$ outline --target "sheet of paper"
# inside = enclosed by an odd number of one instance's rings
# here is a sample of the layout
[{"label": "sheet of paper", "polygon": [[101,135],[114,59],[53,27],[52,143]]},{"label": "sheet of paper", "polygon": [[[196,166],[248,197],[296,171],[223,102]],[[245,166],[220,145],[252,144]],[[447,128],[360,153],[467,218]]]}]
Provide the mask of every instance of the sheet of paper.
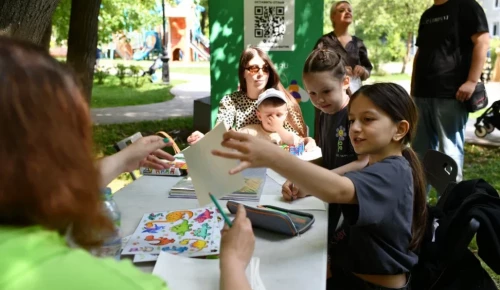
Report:
[{"label": "sheet of paper", "polygon": [[133,259],[133,263],[147,262],[156,261],[158,258],[159,254],[136,254]]},{"label": "sheet of paper", "polygon": [[153,254],[158,254],[162,251],[166,251],[180,255],[193,257],[198,256],[215,255],[219,253],[220,242],[221,238],[220,232],[221,228],[222,218],[214,206],[194,209],[178,210],[166,212],[152,212],[148,214],[144,214],[138,226],[122,250],[122,255]]},{"label": "sheet of paper", "polygon": [[[161,278],[168,283],[169,289],[197,290],[201,289],[208,290],[219,290],[220,280],[219,259],[196,259],[173,255],[162,251],[159,256],[152,274]],[[246,271],[247,277],[253,290],[266,290],[260,277],[259,270],[260,258],[252,258]]]},{"label": "sheet of paper", "polygon": [[322,157],[322,151],[320,147],[317,147],[311,151],[305,152],[300,156],[297,157],[305,161],[310,161],[318,159]]},{"label": "sheet of paper", "polygon": [[211,152],[216,149],[219,150],[229,150],[221,146],[223,138],[223,134],[227,131],[223,122],[220,122],[214,129],[209,132],[198,142],[182,151],[188,166],[188,174],[191,176],[200,207],[212,203],[208,194],[212,193],[215,197],[219,198],[238,190],[244,186],[244,179],[241,173],[230,175],[229,170],[237,166],[238,160],[227,159],[215,156]]},{"label": "sheet of paper", "polygon": [[283,177],[279,174],[273,170],[271,169],[267,169],[267,175],[271,178],[277,183],[280,185],[282,185],[286,182],[286,178]]},{"label": "sheet of paper", "polygon": [[318,210],[322,211],[326,210],[326,203],[315,197],[310,196],[292,201],[285,201],[281,195],[262,195],[260,201],[260,205],[270,205],[286,209],[293,210]]}]

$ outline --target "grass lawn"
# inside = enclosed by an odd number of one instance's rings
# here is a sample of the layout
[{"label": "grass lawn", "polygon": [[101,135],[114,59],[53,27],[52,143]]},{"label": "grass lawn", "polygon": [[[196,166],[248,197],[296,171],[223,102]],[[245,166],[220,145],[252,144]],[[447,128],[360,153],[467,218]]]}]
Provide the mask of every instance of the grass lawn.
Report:
[{"label": "grass lawn", "polygon": [[[182,117],[178,118],[172,118],[167,120],[153,121],[146,121],[133,123],[101,125],[94,125],[93,129],[94,147],[94,151],[97,158],[110,155],[116,152],[113,146],[113,144],[137,132],[141,132],[143,136],[152,135],[159,131],[165,131],[174,138],[174,140],[181,150],[187,147],[186,139],[192,131],[193,121],[192,117]],[[112,190],[113,193],[132,182],[132,178],[128,173],[124,173],[114,180],[108,185]],[[173,155],[173,148],[165,148],[166,151]],[[140,176],[139,172],[135,171],[135,176]]]},{"label": "grass lawn", "polygon": [[170,72],[175,76],[176,73],[189,74],[202,75],[206,76],[210,76],[210,67],[206,65],[205,66],[193,67],[187,67],[189,66],[183,67],[172,67],[170,68]]},{"label": "grass lawn", "polygon": [[366,81],[368,82],[369,81],[370,83],[375,82],[391,82],[400,81],[411,80],[411,76],[407,74],[392,74],[380,75],[374,74],[370,76],[370,78]]},{"label": "grass lawn", "polygon": [[134,87],[135,79],[130,77],[125,78],[126,86],[121,86],[119,79],[115,76],[109,76],[104,79],[104,84],[100,85],[95,82],[93,87],[91,104],[91,108],[97,108],[140,105],[163,102],[170,100],[174,97],[170,92],[171,87],[184,82],[179,80],[172,80],[169,85],[154,84],[144,77],[144,84],[139,87]]}]

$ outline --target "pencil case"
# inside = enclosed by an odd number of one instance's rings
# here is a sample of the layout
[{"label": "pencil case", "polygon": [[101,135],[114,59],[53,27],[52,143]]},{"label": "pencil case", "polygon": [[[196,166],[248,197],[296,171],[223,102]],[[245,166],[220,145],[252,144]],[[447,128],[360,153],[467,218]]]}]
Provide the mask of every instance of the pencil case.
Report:
[{"label": "pencil case", "polygon": [[[250,220],[253,227],[259,228],[273,232],[289,236],[295,236],[304,233],[311,227],[315,220],[313,215],[308,213],[285,209],[273,206],[264,205],[257,207],[248,206],[243,204],[246,210],[247,216]],[[234,201],[227,201],[227,207],[232,214],[236,214],[239,203]]]}]

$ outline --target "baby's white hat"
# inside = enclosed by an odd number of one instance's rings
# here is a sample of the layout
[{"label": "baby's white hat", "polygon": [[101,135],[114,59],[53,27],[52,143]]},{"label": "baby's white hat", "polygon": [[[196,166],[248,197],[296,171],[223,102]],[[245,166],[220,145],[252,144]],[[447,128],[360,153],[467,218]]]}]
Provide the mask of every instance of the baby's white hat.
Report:
[{"label": "baby's white hat", "polygon": [[282,91],[274,89],[275,88],[272,88],[268,89],[259,95],[257,101],[256,106],[258,106],[265,100],[269,98],[278,98],[282,100],[286,103],[287,103],[287,99]]}]

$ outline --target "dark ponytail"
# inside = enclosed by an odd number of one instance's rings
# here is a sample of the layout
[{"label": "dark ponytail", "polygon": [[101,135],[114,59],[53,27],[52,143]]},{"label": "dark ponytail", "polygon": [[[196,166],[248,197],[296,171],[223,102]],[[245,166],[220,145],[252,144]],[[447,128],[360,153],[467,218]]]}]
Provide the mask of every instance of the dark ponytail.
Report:
[{"label": "dark ponytail", "polygon": [[410,147],[406,147],[402,152],[404,157],[406,158],[410,165],[412,170],[414,192],[413,195],[413,211],[412,234],[412,239],[410,243],[410,250],[416,250],[419,246],[425,233],[427,217],[425,179],[423,169],[420,161],[416,153]]}]

